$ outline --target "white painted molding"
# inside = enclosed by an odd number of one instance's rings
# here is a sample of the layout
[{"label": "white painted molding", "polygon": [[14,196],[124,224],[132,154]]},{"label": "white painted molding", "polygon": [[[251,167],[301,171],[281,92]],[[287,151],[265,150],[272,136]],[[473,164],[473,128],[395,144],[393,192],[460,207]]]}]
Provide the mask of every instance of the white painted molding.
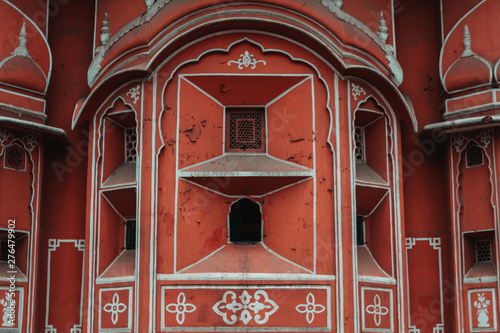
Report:
[{"label": "white painted molding", "polygon": [[386,44],[384,40],[380,36],[376,34],[367,26],[364,23],[343,11],[340,7],[336,6],[334,3],[327,0],[319,0],[326,7],[339,19],[356,27],[362,31],[367,35],[385,52],[386,58],[389,63],[389,68],[391,72],[391,78],[396,85],[398,86],[402,83],[403,79],[403,73],[402,68],[396,58],[393,51],[393,46]]}]

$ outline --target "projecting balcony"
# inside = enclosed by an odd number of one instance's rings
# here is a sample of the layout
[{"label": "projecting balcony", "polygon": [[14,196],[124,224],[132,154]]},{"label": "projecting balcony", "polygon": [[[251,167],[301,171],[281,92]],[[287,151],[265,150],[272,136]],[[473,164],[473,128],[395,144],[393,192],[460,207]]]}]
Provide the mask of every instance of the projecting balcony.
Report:
[{"label": "projecting balcony", "polygon": [[285,161],[263,154],[228,154],[179,170],[179,177],[183,179],[207,188],[229,195],[262,195],[302,181],[313,176],[313,170],[290,162]]}]

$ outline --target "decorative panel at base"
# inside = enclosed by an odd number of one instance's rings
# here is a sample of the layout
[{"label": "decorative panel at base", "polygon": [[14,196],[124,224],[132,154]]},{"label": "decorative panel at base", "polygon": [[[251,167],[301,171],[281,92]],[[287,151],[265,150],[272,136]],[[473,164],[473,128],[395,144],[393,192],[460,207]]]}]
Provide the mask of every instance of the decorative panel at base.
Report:
[{"label": "decorative panel at base", "polygon": [[0,321],[0,332],[22,332],[23,309],[24,305],[23,299],[24,295],[24,288],[18,287],[12,290],[7,286],[2,286],[0,289],[0,305],[2,311]]},{"label": "decorative panel at base", "polygon": [[491,288],[484,288],[480,289],[472,289],[468,291],[468,300],[469,316],[470,330],[473,332],[497,332],[497,314],[495,294],[495,289]]},{"label": "decorative panel at base", "polygon": [[392,290],[380,288],[362,287],[361,290],[361,301],[362,323],[363,332],[393,332],[393,303]]},{"label": "decorative panel at base", "polygon": [[320,331],[331,330],[331,286],[270,286],[266,285],[252,286],[161,286],[161,323],[162,331],[279,331],[303,330],[314,331]]},{"label": "decorative panel at base", "polygon": [[132,294],[132,287],[121,287],[117,288],[101,288],[99,294],[99,332],[131,332],[132,328],[132,317],[133,313]]}]

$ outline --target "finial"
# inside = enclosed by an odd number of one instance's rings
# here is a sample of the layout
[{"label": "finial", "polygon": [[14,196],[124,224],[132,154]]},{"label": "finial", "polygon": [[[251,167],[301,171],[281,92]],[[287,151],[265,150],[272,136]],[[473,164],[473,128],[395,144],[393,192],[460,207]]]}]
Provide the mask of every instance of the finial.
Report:
[{"label": "finial", "polygon": [[385,43],[386,43],[388,36],[388,29],[386,25],[386,22],[383,16],[383,11],[380,12],[380,17],[378,30],[377,34],[380,39]]},{"label": "finial", "polygon": [[19,46],[12,53],[12,55],[27,57],[31,57],[28,51],[26,46],[27,44],[27,35],[26,30],[25,23],[24,21],[20,32],[19,41]]},{"label": "finial", "polygon": [[474,53],[471,48],[471,38],[469,30],[467,25],[465,25],[464,29],[463,40],[464,50],[461,56],[462,57],[468,57],[474,55]]},{"label": "finial", "polygon": [[106,11],[105,16],[105,17],[102,24],[101,31],[100,39],[101,41],[101,45],[104,46],[106,45],[110,38],[109,27],[109,21],[108,16]]},{"label": "finial", "polygon": [[153,5],[155,0],[145,0],[145,4],[146,4],[148,11],[152,5]]}]

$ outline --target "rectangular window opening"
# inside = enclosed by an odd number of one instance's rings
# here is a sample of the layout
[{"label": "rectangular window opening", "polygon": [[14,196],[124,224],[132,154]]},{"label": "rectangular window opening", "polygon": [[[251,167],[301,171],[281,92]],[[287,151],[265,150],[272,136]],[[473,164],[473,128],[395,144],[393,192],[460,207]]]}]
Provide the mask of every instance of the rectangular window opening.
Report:
[{"label": "rectangular window opening", "polygon": [[365,245],[364,230],[364,217],[359,215],[357,215],[356,218],[356,237],[357,245]]},{"label": "rectangular window opening", "polygon": [[136,246],[136,220],[128,220],[126,221],[125,242],[125,249],[128,250],[135,250]]},{"label": "rectangular window opening", "polygon": [[226,113],[226,139],[225,150],[228,152],[265,152],[265,148],[266,144],[265,139],[265,108],[261,107],[242,107],[238,108],[227,108]]}]

